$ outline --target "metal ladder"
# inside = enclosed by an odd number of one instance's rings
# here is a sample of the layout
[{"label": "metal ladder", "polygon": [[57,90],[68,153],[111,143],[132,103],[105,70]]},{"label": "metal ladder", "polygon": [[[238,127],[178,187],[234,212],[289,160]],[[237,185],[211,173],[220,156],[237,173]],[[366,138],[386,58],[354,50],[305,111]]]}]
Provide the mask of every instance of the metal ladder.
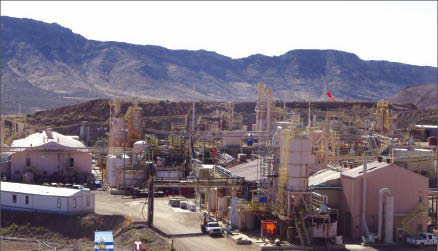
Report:
[{"label": "metal ladder", "polygon": [[299,216],[299,217],[295,219],[295,225],[297,232],[299,238],[302,246],[306,247],[310,247],[311,246],[311,242],[309,234],[305,225],[304,219],[302,214],[300,211]]}]

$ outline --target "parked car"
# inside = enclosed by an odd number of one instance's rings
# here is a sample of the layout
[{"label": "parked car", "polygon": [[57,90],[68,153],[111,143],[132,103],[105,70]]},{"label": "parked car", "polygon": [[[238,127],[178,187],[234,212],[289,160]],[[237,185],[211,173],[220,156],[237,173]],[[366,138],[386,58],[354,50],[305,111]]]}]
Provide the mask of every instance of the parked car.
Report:
[{"label": "parked car", "polygon": [[89,191],[91,190],[89,189],[84,187],[84,186],[76,184],[75,184],[71,187],[74,189],[82,190]]},{"label": "parked car", "polygon": [[95,181],[95,185],[96,189],[98,188],[102,188],[102,186],[101,181]]},{"label": "parked car", "polygon": [[180,207],[180,202],[186,200],[183,198],[173,198],[169,199],[169,205],[173,207]]},{"label": "parked car", "polygon": [[203,219],[201,225],[201,231],[204,233],[206,233],[211,236],[217,235],[218,236],[222,236],[222,229],[217,221],[208,217],[206,213],[203,214]]},{"label": "parked car", "polygon": [[187,209],[194,212],[196,211],[196,204],[192,202],[189,202],[187,206],[188,208]]},{"label": "parked car", "polygon": [[188,209],[188,201],[180,201],[180,208],[183,209]]},{"label": "parked car", "polygon": [[408,237],[407,240],[407,244],[409,245],[413,245],[418,246],[422,248],[427,245],[434,245],[438,244],[438,239],[437,235],[430,233],[426,233],[422,232],[424,233],[420,233],[418,237]]}]

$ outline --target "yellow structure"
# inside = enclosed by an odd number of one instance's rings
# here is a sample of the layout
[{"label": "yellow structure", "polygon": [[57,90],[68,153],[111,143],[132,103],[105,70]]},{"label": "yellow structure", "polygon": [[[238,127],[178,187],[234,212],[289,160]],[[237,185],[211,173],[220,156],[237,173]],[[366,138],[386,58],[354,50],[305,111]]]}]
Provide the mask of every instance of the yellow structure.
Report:
[{"label": "yellow structure", "polygon": [[392,123],[395,118],[396,120],[396,116],[390,116],[390,111],[388,102],[384,102],[383,100],[379,102],[378,101],[376,110],[374,114],[376,117],[376,131],[381,133],[385,133],[389,132],[392,128]]},{"label": "yellow structure", "polygon": [[137,141],[142,139],[142,131],[143,129],[142,124],[143,112],[142,108],[138,106],[138,100],[137,98],[133,98],[132,103],[133,105],[129,107],[124,119],[128,121],[128,140],[131,144]]}]

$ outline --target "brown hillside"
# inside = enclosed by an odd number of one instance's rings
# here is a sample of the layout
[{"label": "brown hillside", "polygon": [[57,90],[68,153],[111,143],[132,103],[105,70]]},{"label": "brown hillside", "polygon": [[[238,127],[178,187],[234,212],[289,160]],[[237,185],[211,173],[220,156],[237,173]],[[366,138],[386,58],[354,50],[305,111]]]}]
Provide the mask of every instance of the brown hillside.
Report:
[{"label": "brown hillside", "polygon": [[405,88],[398,93],[389,99],[391,102],[401,104],[410,103],[415,105],[420,108],[427,109],[437,109],[438,101],[438,84],[429,84],[425,85],[412,86]]}]

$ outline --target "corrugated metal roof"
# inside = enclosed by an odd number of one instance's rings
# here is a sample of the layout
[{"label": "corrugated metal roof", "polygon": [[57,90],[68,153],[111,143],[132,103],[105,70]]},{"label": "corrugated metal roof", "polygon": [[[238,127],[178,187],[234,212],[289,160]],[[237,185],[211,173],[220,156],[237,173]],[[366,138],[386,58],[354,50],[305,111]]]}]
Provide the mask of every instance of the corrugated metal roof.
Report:
[{"label": "corrugated metal roof", "polygon": [[53,142],[60,145],[67,147],[79,147],[81,148],[86,146],[79,141],[74,138],[76,136],[68,136],[52,131],[51,135],[47,135],[47,131],[42,131],[44,132],[36,133],[32,134],[22,139],[14,140],[11,145],[13,147],[35,147],[44,145]]},{"label": "corrugated metal roof", "polygon": [[309,186],[314,185],[324,184],[325,182],[336,179],[339,179],[341,175],[341,173],[342,172],[329,169],[324,169],[317,172],[309,177],[308,184]]},{"label": "corrugated metal roof", "polygon": [[[350,177],[351,178],[355,178],[363,175],[363,165],[362,165],[342,173],[342,176]],[[367,163],[367,173],[369,173],[391,165],[385,162],[381,162],[375,161],[376,162]]]},{"label": "corrugated metal roof", "polygon": [[42,195],[53,196],[67,197],[75,195],[81,192],[81,190],[74,189],[68,188],[63,188],[47,186],[28,184],[9,182],[3,182],[2,180],[1,185],[1,191],[30,194]]},{"label": "corrugated metal roof", "polygon": [[426,128],[437,129],[438,127],[437,125],[416,125],[416,128]]},{"label": "corrugated metal roof", "polygon": [[233,174],[241,176],[245,178],[245,180],[249,181],[253,181],[257,180],[258,176],[258,169],[257,171],[258,160],[255,160],[244,163],[234,166],[228,169],[230,170]]}]

